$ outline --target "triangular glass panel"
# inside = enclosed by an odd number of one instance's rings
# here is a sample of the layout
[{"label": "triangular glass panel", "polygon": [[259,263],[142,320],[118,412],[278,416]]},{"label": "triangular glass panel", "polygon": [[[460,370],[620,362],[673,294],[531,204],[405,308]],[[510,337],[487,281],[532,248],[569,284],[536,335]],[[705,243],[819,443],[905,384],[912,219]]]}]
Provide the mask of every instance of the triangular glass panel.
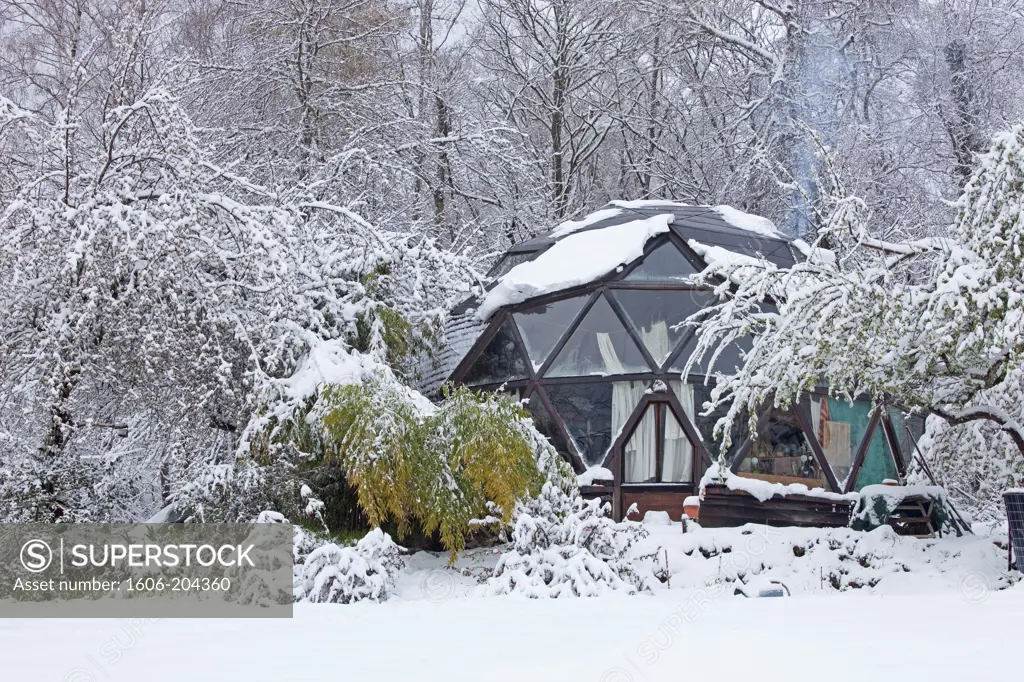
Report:
[{"label": "triangular glass panel", "polygon": [[[711,362],[715,352],[713,348],[705,353],[703,358],[690,369],[690,373],[696,375],[707,375],[710,366],[712,374],[718,372],[728,375],[733,373],[742,366],[743,360],[742,356],[752,348],[753,342],[750,337],[743,337],[737,341],[730,344],[722,350],[712,366]],[[671,364],[670,371],[682,372],[697,345],[696,331],[685,343],[684,347]]]},{"label": "triangular glass panel", "polygon": [[812,450],[807,437],[794,413],[780,410],[773,410],[768,423],[759,435],[754,438],[752,447],[739,466],[738,473],[753,478],[786,484],[800,483],[812,488],[827,486],[826,478]]},{"label": "triangular glass panel", "polygon": [[699,272],[681,252],[670,242],[666,242],[644,257],[643,261],[624,278],[625,281],[674,281],[685,280]]},{"label": "triangular glass panel", "polygon": [[535,371],[539,370],[560,337],[570,325],[587,300],[588,296],[580,296],[543,305],[512,314],[522,336]]},{"label": "triangular glass panel", "polygon": [[878,423],[873,433],[853,489],[858,492],[866,486],[884,483],[885,479],[898,480],[898,475],[895,463],[881,423]]},{"label": "triangular glass panel", "polygon": [[684,335],[690,332],[691,328],[681,324],[690,316],[717,300],[713,292],[692,290],[616,290],[612,294],[622,307],[631,323],[652,357],[661,366]]},{"label": "triangular glass panel", "polygon": [[811,428],[819,443],[841,489],[845,488],[846,481],[850,473],[854,457],[870,422],[872,406],[871,401],[859,400],[851,404],[847,401],[815,394],[810,396],[809,405]]},{"label": "triangular glass panel", "polygon": [[[627,410],[631,411],[642,394],[643,387],[634,401],[632,392],[627,396],[622,390],[622,382],[545,383],[544,390],[587,466],[596,466],[602,463],[621,424],[616,424],[616,419],[624,419],[620,414]],[[613,399],[618,401],[613,407]],[[641,386],[646,385],[634,382]]]},{"label": "triangular glass panel", "polygon": [[595,375],[604,376],[647,372],[651,371],[638,348],[608,302],[601,295],[583,318],[568,340],[547,372],[546,376],[558,377],[567,376],[586,376]]},{"label": "triangular glass panel", "polygon": [[537,430],[550,441],[551,445],[563,456],[571,459],[572,453],[543,403],[537,391],[536,389],[527,400],[526,406],[533,418]]},{"label": "triangular glass panel", "polygon": [[526,365],[507,322],[505,322],[464,376],[462,382],[470,386],[475,386],[509,381],[526,377]]}]

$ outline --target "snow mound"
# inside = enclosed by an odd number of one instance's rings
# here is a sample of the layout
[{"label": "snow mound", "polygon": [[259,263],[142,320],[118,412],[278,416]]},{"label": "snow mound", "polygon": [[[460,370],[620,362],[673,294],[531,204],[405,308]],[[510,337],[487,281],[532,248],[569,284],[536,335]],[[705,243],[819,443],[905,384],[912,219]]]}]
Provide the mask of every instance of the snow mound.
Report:
[{"label": "snow mound", "polygon": [[784,238],[773,223],[765,217],[747,213],[726,205],[714,206],[714,211],[720,215],[728,224],[739,229],[775,238]]},{"label": "snow mound", "polygon": [[645,514],[642,520],[642,524],[649,526],[669,526],[673,523],[667,511],[653,510],[648,510]]},{"label": "snow mound", "polygon": [[259,513],[259,514],[253,523],[262,524],[282,524],[290,522],[285,516],[279,512],[267,510]]},{"label": "snow mound", "polygon": [[522,302],[535,297],[592,282],[620,266],[629,264],[642,256],[645,244],[653,237],[668,231],[673,217],[670,213],[596,229],[570,234],[557,242],[534,260],[517,265],[499,279],[496,285],[483,298],[477,312],[478,319],[487,320],[498,308]]},{"label": "snow mound", "polygon": [[577,485],[584,486],[592,485],[596,481],[610,481],[614,479],[613,473],[607,468],[599,466],[595,466],[588,469],[577,477]]},{"label": "snow mound", "polygon": [[767,581],[781,581],[793,595],[820,595],[862,589],[869,592],[896,594],[912,592],[963,592],[983,585],[988,592],[1003,589],[1013,584],[1019,575],[1006,573],[1006,553],[992,541],[1003,536],[989,538],[971,535],[925,539],[899,535],[888,525],[866,532],[843,528],[781,528],[752,524],[734,528],[701,529],[681,534],[678,523],[668,527],[649,527],[650,535],[638,544],[636,552],[667,551],[671,590],[699,589],[714,585],[730,586],[724,594],[733,594],[732,585],[763,584]]}]

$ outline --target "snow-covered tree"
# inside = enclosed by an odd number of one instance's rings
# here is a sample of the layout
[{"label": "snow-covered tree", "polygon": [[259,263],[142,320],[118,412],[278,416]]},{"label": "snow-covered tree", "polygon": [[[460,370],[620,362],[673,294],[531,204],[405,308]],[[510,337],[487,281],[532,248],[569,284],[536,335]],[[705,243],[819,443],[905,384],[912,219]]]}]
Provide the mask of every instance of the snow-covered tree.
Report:
[{"label": "snow-covered tree", "polygon": [[[150,509],[161,504],[155,471],[180,477],[194,463],[232,454],[250,419],[266,414],[280,379],[290,377],[310,357],[325,365],[391,365],[401,373],[401,360],[428,341],[447,308],[476,276],[466,260],[414,235],[378,231],[349,207],[317,199],[305,186],[269,187],[255,184],[214,162],[176,97],[158,87],[107,115],[98,147],[71,145],[61,129],[6,103],[0,127],[3,143],[32,154],[37,164],[21,170],[17,193],[1,212],[0,271],[5,281],[0,339],[7,400],[5,411],[5,484],[39,501],[16,503],[27,518],[51,520],[81,513],[102,518],[114,513],[92,498],[97,487],[86,479],[123,466],[126,457],[137,463],[135,486],[148,486]],[[139,437],[177,429],[190,421],[192,461],[180,461],[182,449]]]},{"label": "snow-covered tree", "polygon": [[[823,381],[833,393],[850,399],[858,395],[930,412],[956,427],[983,421],[993,425],[1024,458],[1024,367],[1024,124],[997,136],[990,150],[982,155],[957,205],[956,223],[947,237],[904,242],[885,242],[869,236],[867,208],[859,198],[843,195],[841,182],[833,178],[831,217],[815,245],[801,244],[807,258],[786,270],[752,257],[730,257],[704,248],[711,263],[703,275],[709,281],[720,281],[718,291],[726,298],[700,327],[698,346],[691,360],[716,352],[720,344],[752,332],[755,340],[742,368],[733,376],[719,376],[711,397],[714,405],[731,404],[715,429],[727,439],[731,422],[764,403],[788,404]],[[984,448],[971,448],[977,458],[988,456]],[[978,437],[978,430],[967,430],[967,440]],[[1002,485],[1013,483],[1010,468]]]},{"label": "snow-covered tree", "polygon": [[[371,526],[393,523],[404,537],[416,526],[428,536],[435,533],[453,555],[464,548],[466,538],[482,524],[499,526],[510,523],[517,501],[538,491],[544,480],[544,462],[552,457],[548,448],[541,448],[539,437],[527,413],[513,398],[499,394],[477,394],[464,387],[447,390],[436,406],[380,370],[358,383],[321,386],[315,405],[299,420],[314,430],[310,449],[318,462],[324,460],[340,463]],[[283,430],[293,437],[296,433],[294,423],[285,424]]]}]

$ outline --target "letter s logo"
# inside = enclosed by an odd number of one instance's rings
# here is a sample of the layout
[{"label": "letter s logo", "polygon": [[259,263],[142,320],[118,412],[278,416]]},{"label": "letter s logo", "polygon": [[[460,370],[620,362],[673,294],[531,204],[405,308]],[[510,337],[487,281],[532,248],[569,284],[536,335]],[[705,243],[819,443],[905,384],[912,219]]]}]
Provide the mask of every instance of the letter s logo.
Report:
[{"label": "letter s logo", "polygon": [[46,570],[52,562],[53,556],[52,550],[47,543],[41,540],[35,539],[27,542],[23,545],[20,556],[21,562],[24,568],[31,573],[39,573]]}]

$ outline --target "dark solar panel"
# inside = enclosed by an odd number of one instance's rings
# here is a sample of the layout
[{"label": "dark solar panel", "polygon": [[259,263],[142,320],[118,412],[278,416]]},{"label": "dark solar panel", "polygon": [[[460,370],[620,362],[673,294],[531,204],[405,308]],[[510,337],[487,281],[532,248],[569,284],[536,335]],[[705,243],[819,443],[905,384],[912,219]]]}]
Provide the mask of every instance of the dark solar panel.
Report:
[{"label": "dark solar panel", "polygon": [[530,251],[537,250],[544,248],[553,244],[555,240],[551,238],[546,233],[532,238],[526,241],[516,245],[509,250],[512,251]]},{"label": "dark solar panel", "polygon": [[1018,571],[1024,568],[1024,492],[1008,491],[1003,496],[1006,509],[1011,544]]}]

